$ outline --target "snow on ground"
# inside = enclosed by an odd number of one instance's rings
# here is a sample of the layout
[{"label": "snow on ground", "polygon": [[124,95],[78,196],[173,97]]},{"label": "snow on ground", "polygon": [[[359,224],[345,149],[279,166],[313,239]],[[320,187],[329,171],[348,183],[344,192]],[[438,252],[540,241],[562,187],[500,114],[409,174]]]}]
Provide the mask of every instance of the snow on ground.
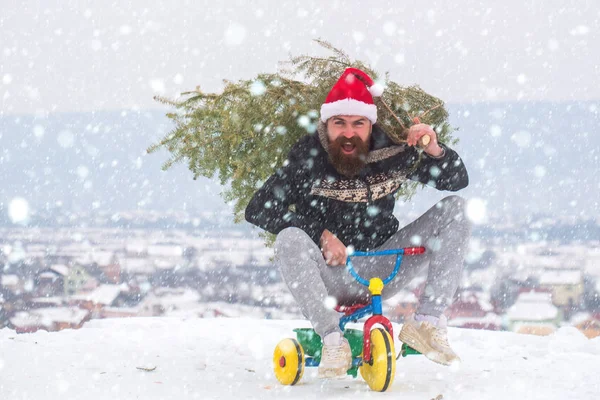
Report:
[{"label": "snow on ground", "polygon": [[562,328],[551,336],[541,337],[502,332],[480,331],[450,328],[450,340],[464,361],[458,369],[436,365],[419,355],[398,360],[397,372],[393,387],[386,393],[370,392],[363,380],[347,377],[341,380],[321,381],[316,376],[316,369],[309,368],[298,385],[292,387],[280,385],[273,376],[271,362],[273,348],[280,339],[290,336],[293,328],[309,326],[305,321],[280,321],[237,319],[132,318],[92,320],[81,329],[18,335],[8,329],[0,329],[0,399],[83,399],[87,400],[110,399],[271,399],[327,399],[384,398],[426,400],[442,395],[444,399],[545,399],[595,399],[600,392],[600,381],[596,378],[600,367],[600,338],[589,340],[573,328]]}]

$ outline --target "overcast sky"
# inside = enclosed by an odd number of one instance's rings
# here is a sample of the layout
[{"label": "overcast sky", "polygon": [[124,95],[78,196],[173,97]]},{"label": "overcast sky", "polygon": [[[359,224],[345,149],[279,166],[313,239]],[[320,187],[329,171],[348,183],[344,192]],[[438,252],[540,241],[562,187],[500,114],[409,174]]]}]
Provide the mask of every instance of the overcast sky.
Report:
[{"label": "overcast sky", "polygon": [[23,1],[3,0],[0,16],[0,110],[3,114],[161,107],[151,99],[154,94],[174,95],[199,85],[208,90],[218,91],[224,78],[234,80],[251,78],[260,72],[275,72],[278,62],[291,55],[323,53],[310,39],[320,37],[347,51],[352,57],[367,61],[380,72],[389,71],[393,80],[408,85],[416,83],[447,102],[465,102],[515,100],[579,100],[600,99],[600,9],[598,1],[466,1],[462,0],[417,2],[391,1],[263,1],[208,1],[163,2],[136,0],[114,2],[58,1],[51,0]]}]

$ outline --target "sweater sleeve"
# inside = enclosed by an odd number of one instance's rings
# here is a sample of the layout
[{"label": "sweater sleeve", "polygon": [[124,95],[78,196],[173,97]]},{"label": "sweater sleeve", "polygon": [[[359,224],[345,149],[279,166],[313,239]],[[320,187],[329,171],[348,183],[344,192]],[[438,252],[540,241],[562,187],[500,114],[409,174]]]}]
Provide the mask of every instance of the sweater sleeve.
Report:
[{"label": "sweater sleeve", "polygon": [[444,154],[440,157],[436,158],[423,153],[423,157],[417,168],[409,177],[409,179],[421,182],[440,190],[457,191],[466,187],[469,182],[468,174],[465,166],[462,160],[456,152],[440,142],[440,146],[444,149]]},{"label": "sweater sleeve", "polygon": [[292,148],[284,165],[273,174],[253,196],[245,210],[245,220],[271,233],[276,234],[288,227],[296,227],[307,233],[315,243],[319,244],[320,238],[325,228],[323,223],[291,210],[290,206],[294,205],[303,193],[303,189],[309,182],[308,173],[304,159],[307,153],[306,147],[301,140]]}]

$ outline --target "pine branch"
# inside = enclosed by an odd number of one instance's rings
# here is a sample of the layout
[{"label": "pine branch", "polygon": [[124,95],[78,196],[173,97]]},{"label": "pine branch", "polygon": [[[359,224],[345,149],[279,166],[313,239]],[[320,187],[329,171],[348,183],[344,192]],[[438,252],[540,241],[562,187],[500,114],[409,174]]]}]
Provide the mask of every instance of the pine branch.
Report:
[{"label": "pine branch", "polygon": [[340,49],[337,48],[333,46],[330,42],[320,38],[316,38],[318,39],[314,39],[314,41],[324,48],[333,52],[340,58],[346,61],[346,65],[350,63],[350,59],[348,55]]}]

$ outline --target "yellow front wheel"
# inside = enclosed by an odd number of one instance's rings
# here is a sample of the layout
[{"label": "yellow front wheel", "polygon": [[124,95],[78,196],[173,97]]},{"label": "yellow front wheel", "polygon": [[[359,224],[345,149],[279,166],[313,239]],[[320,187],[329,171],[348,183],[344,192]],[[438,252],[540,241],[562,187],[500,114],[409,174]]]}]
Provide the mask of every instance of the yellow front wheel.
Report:
[{"label": "yellow front wheel", "polygon": [[280,341],[275,348],[273,356],[273,366],[276,377],[281,384],[286,385],[295,385],[302,377],[304,370],[304,351],[298,341],[294,339],[288,338]]},{"label": "yellow front wheel", "polygon": [[370,331],[371,351],[371,363],[363,363],[359,368],[361,375],[368,385],[372,390],[382,392],[391,387],[395,376],[395,369],[396,365],[394,343],[390,334],[385,329],[377,328]]}]

